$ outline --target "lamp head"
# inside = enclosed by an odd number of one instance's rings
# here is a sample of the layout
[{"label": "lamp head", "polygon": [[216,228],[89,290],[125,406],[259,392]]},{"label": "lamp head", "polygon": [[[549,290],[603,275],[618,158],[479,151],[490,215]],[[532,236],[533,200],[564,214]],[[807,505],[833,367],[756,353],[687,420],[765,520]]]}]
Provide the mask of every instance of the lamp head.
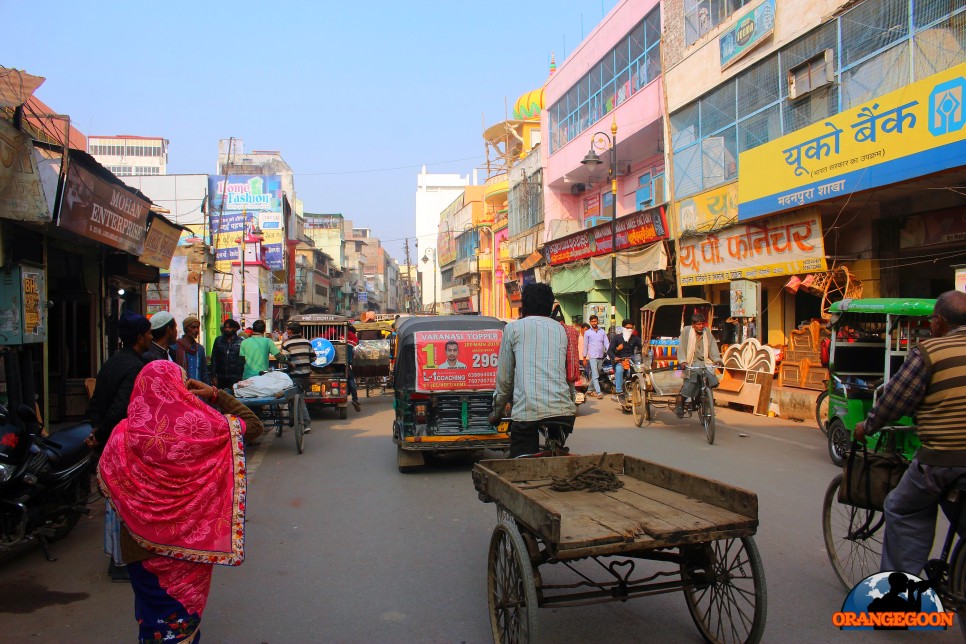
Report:
[{"label": "lamp head", "polygon": [[590,166],[595,167],[603,162],[592,148],[588,152],[586,156],[581,160],[581,164]]},{"label": "lamp head", "polygon": [[428,256],[424,254],[424,255],[422,258],[422,262],[425,264],[427,264],[429,260]]}]

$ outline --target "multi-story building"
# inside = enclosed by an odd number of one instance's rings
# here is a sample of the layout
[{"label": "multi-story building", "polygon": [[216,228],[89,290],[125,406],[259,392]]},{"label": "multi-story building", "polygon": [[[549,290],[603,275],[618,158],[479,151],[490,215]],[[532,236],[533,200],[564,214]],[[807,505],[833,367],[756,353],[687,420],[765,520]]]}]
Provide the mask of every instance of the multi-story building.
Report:
[{"label": "multi-story building", "polygon": [[[661,76],[661,8],[658,0],[621,1],[555,71],[544,88],[545,109],[541,112],[545,243],[544,256],[547,265],[540,279],[550,282],[568,319],[583,319],[596,312],[603,320],[610,303],[616,304],[618,323],[646,302],[649,295],[647,284],[657,280],[667,266],[666,240],[670,238],[665,216],[664,109],[664,94]],[[617,250],[616,270],[611,264],[610,250]]]},{"label": "multi-story building", "polygon": [[424,310],[430,310],[441,301],[440,285],[443,281],[438,254],[440,250],[434,246],[437,242],[439,232],[440,214],[470,182],[470,177],[457,174],[429,174],[424,166],[417,178],[416,205],[416,236],[414,254],[422,298],[422,306]]},{"label": "multi-story building", "polygon": [[439,215],[437,250],[441,276],[440,291],[441,313],[448,314],[479,312],[482,294],[480,288],[481,278],[478,262],[478,255],[488,253],[492,243],[487,234],[480,235],[481,224],[487,216],[483,199],[485,188],[481,186],[467,186]]},{"label": "multi-story building", "polygon": [[326,214],[304,213],[303,217],[304,221],[305,235],[313,241],[315,247],[327,254],[331,258],[329,268],[330,308],[332,313],[341,314],[348,310],[348,294],[343,288],[343,272],[346,264],[345,253],[344,218],[342,214],[336,213]]},{"label": "multi-story building", "polygon": [[721,3],[708,20],[707,3],[665,0],[665,71],[673,163],[673,223],[681,232],[677,250],[677,275],[684,293],[705,296],[733,316],[740,297],[744,327],[770,344],[783,345],[801,321],[827,316],[828,302],[846,296],[934,296],[954,286],[951,259],[966,248],[965,198],[959,189],[966,177],[962,159],[966,144],[966,118],[961,108],[966,92],[966,4],[901,0],[764,0]]},{"label": "multi-story building", "polygon": [[91,135],[87,141],[87,152],[114,174],[119,177],[138,176],[165,175],[168,157],[168,140],[160,137],[148,137],[127,135],[107,136]]},{"label": "multi-story building", "polygon": [[327,313],[332,309],[330,295],[332,291],[330,283],[331,257],[326,253],[318,248],[305,244],[300,244],[296,249],[296,271],[295,278],[297,299],[300,303],[300,310]]}]

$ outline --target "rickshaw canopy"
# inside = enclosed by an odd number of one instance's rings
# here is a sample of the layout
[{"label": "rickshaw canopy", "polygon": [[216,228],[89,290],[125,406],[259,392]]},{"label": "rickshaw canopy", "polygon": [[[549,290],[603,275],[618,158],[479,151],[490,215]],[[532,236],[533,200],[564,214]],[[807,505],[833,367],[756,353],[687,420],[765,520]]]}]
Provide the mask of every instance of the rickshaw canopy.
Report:
[{"label": "rickshaw canopy", "polygon": [[933,313],[935,306],[936,300],[925,298],[869,298],[867,299],[844,299],[833,303],[830,307],[830,313],[835,314],[848,313],[921,316],[927,316]]},{"label": "rickshaw canopy", "polygon": [[397,329],[395,370],[394,375],[394,389],[405,391],[415,391],[417,375],[416,352],[416,332],[451,331],[503,330],[505,323],[497,318],[488,316],[479,316],[455,315],[453,316],[433,316],[408,318],[401,321]]},{"label": "rickshaw canopy", "polygon": [[656,311],[661,308],[667,306],[686,306],[690,305],[697,306],[706,306],[711,307],[710,303],[703,299],[694,297],[686,297],[682,298],[664,298],[653,300],[639,310],[643,311]]}]

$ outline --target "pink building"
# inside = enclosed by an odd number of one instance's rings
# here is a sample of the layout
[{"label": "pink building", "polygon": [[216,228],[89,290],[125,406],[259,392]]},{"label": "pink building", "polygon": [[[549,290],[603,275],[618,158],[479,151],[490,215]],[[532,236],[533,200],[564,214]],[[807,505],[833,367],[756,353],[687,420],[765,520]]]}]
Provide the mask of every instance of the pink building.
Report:
[{"label": "pink building", "polygon": [[[658,0],[620,2],[561,65],[545,86],[545,109],[542,113],[544,152],[545,259],[548,265],[546,272],[568,317],[588,318],[589,306],[610,303],[610,269],[594,269],[594,257],[606,257],[610,251],[610,220],[616,211],[618,227],[624,230],[616,242],[619,255],[634,255],[619,269],[616,302],[619,319],[637,307],[647,288],[638,288],[656,271],[665,268],[660,259],[643,263],[636,261],[638,254],[669,236],[663,206],[665,199],[665,163],[663,137],[664,99],[661,72],[661,14]],[[617,191],[614,203],[610,173],[613,129],[617,125]],[[593,147],[602,162],[597,167],[581,163]]]}]

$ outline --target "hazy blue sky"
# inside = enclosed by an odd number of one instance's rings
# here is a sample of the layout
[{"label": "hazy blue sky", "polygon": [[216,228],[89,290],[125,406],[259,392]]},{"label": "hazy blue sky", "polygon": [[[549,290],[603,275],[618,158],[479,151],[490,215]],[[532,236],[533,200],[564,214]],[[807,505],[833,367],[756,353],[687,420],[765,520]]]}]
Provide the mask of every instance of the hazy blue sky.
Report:
[{"label": "hazy blue sky", "polygon": [[416,173],[424,163],[430,172],[469,173],[484,162],[483,127],[501,121],[521,93],[541,87],[547,77],[551,51],[559,64],[616,4],[616,0],[443,1],[297,2],[188,2],[44,1],[2,3],[6,28],[0,44],[0,64],[47,78],[36,95],[58,112],[70,114],[75,126],[88,135],[126,134],[164,137],[170,140],[168,173],[214,173],[219,139],[233,136],[244,140],[245,150],[279,150],[295,172],[296,192],[308,212],[339,212],[385,239],[390,253],[402,262],[400,238],[414,235]]}]

